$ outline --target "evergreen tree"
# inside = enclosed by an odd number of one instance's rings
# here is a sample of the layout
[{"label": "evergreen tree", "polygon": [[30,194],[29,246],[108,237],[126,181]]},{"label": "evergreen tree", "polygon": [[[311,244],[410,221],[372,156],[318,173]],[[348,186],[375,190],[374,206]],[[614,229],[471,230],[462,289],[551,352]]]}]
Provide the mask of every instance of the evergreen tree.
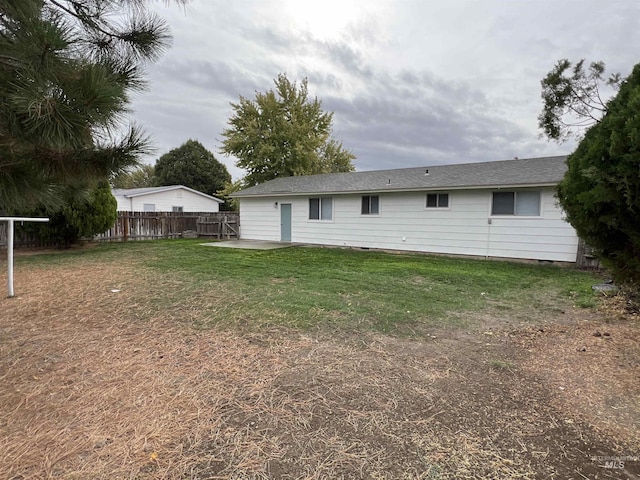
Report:
[{"label": "evergreen tree", "polygon": [[610,266],[618,279],[640,284],[640,64],[635,66],[632,73],[622,84],[616,97],[607,104],[607,111],[603,118],[588,130],[576,150],[567,160],[568,170],[558,189],[559,201],[579,236],[595,249],[599,257]]},{"label": "evergreen tree", "polygon": [[147,152],[147,139],[134,125],[123,135],[118,134],[129,100],[129,93],[144,87],[143,68],[145,63],[156,59],[168,44],[169,36],[166,24],[156,16],[145,10],[145,0],[2,0],[0,4],[0,167],[0,212],[24,211],[40,204],[61,208],[70,184],[93,188],[98,182],[135,164],[140,154]]},{"label": "evergreen tree", "polygon": [[65,205],[61,209],[53,210],[41,208],[34,212],[34,216],[47,216],[51,220],[46,224],[32,224],[28,226],[29,230],[34,231],[42,242],[55,242],[59,245],[67,247],[83,238],[89,238],[106,231],[113,226],[117,218],[117,201],[112,195],[110,185],[105,181],[100,181],[97,187],[88,192],[79,193],[72,188],[68,187],[64,200]]}]

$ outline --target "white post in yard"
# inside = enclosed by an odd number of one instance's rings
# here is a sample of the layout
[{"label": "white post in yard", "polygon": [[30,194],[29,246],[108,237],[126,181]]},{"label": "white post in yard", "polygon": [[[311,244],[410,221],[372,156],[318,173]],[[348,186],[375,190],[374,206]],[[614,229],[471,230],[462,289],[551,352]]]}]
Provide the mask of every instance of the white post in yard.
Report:
[{"label": "white post in yard", "polygon": [[14,297],[13,274],[13,258],[14,236],[14,221],[25,222],[48,222],[49,218],[39,218],[17,217],[0,217],[0,221],[5,221],[8,223],[7,234],[7,249],[8,271],[7,277],[8,291],[8,297]]}]

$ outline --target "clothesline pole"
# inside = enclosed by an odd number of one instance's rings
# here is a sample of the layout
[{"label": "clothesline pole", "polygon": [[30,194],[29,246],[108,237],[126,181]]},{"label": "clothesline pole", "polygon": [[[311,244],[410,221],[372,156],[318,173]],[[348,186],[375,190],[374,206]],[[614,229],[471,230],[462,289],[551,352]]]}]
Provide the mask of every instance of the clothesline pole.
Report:
[{"label": "clothesline pole", "polygon": [[14,221],[11,219],[8,220],[7,237],[7,248],[8,270],[7,274],[8,294],[9,299],[14,296],[13,271],[13,264],[14,260],[13,256],[14,242]]},{"label": "clothesline pole", "polygon": [[14,297],[13,271],[14,261],[14,257],[13,253],[14,247],[14,221],[25,222],[48,222],[49,218],[9,217],[0,217],[0,221],[5,221],[8,223],[7,227],[7,258],[8,262],[7,273],[8,297]]}]

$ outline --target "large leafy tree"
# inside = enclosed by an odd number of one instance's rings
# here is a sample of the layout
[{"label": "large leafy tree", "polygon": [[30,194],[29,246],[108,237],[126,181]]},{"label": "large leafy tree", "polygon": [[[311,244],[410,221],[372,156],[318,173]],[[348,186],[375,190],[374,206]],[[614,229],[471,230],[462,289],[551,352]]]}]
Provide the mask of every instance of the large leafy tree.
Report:
[{"label": "large leafy tree", "polygon": [[554,67],[541,82],[542,88],[541,95],[543,102],[543,109],[538,118],[538,124],[544,135],[553,140],[561,142],[574,135],[579,138],[583,131],[598,122],[607,111],[607,98],[606,91],[613,92],[619,88],[621,79],[620,74],[614,73],[606,77],[604,61],[593,62],[586,66],[584,58],[574,64],[566,58],[558,61]]},{"label": "large leafy tree", "polygon": [[222,210],[233,211],[239,211],[239,203],[237,199],[231,197],[232,194],[246,188],[244,181],[244,177],[235,181],[230,181],[226,183],[223,189],[217,191],[218,198],[224,199],[225,203],[222,207]]},{"label": "large leafy tree", "polygon": [[111,181],[111,187],[125,189],[149,187],[158,186],[155,177],[155,169],[153,165],[145,164],[140,164],[124,172],[118,173]]},{"label": "large leafy tree", "polygon": [[568,170],[558,189],[558,199],[579,236],[592,246],[601,259],[612,268],[614,275],[619,279],[640,285],[640,64],[635,66],[631,75],[622,83],[617,96],[607,103],[605,116],[588,130],[576,150],[567,160]]},{"label": "large leafy tree", "polygon": [[210,195],[214,194],[218,191],[224,189],[226,183],[231,181],[231,177],[225,165],[219,162],[212,153],[196,140],[189,140],[182,145],[161,156],[157,161],[155,167],[155,180],[158,186],[171,185],[183,185]]},{"label": "large leafy tree", "polygon": [[352,161],[356,157],[351,151],[344,149],[341,143],[331,137],[333,113],[323,111],[321,101],[316,98],[312,99],[308,98],[308,82],[305,78],[299,86],[281,74],[275,81],[275,90],[270,90],[265,93],[256,92],[256,100],[250,100],[241,96],[239,103],[231,103],[234,112],[228,122],[230,127],[222,132],[224,139],[221,151],[238,159],[235,165],[248,171],[244,179],[245,186],[252,186],[277,177],[336,172],[345,172],[354,170]]},{"label": "large leafy tree", "polygon": [[100,181],[136,163],[139,155],[148,151],[146,138],[134,125],[122,134],[123,115],[127,112],[130,92],[144,88],[143,68],[146,62],[156,60],[170,40],[166,23],[145,9],[146,0],[1,0],[0,5],[0,177],[0,211],[24,211],[39,204],[62,207],[70,183],[75,191],[83,185],[87,192]]}]

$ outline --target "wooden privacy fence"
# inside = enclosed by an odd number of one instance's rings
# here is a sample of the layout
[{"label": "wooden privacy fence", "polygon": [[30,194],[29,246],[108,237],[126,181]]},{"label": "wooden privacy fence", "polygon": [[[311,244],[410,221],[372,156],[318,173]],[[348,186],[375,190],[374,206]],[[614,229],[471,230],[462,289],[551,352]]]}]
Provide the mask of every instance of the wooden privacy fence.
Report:
[{"label": "wooden privacy fence", "polygon": [[[119,241],[142,240],[201,236],[222,239],[239,238],[239,214],[235,212],[221,212],[217,213],[201,212],[132,212],[120,211],[113,227],[104,233],[95,236],[92,240],[101,241]],[[59,246],[54,242],[43,243],[34,233],[26,231],[17,223],[16,228],[14,246],[26,248],[35,247],[54,247]],[[0,222],[0,248],[5,248],[7,244],[7,227],[5,222]]]},{"label": "wooden privacy fence", "polygon": [[[56,247],[59,245],[54,241],[43,241],[30,231],[25,229],[23,222],[15,222],[14,245],[15,248],[29,248]],[[8,245],[8,226],[6,222],[0,222],[0,249],[5,249]]]},{"label": "wooden privacy fence", "polygon": [[209,215],[205,216],[199,216],[196,222],[198,237],[214,237],[218,239],[222,239],[239,238],[239,215],[236,213],[230,214],[227,212],[214,216]]},{"label": "wooden privacy fence", "polygon": [[602,266],[599,260],[593,255],[592,248],[588,245],[581,239],[579,239],[576,262],[576,266],[579,268],[592,269],[601,269]]},{"label": "wooden privacy fence", "polygon": [[113,227],[108,231],[93,238],[99,241],[115,241],[146,240],[166,238],[178,238],[184,236],[194,236],[199,233],[201,229],[200,225],[211,226],[211,233],[203,233],[203,236],[216,236],[216,238],[238,238],[239,213],[234,212],[207,213],[203,212],[128,212],[118,212],[118,217]]}]

